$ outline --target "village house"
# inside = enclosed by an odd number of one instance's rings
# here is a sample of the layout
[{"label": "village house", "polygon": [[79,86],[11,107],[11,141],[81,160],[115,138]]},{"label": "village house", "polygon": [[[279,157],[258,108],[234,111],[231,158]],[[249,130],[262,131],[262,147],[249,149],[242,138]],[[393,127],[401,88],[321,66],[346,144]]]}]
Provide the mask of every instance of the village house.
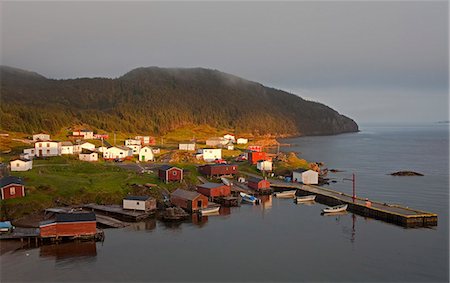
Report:
[{"label": "village house", "polygon": [[200,155],[203,159],[204,161],[209,162],[213,161],[217,159],[218,160],[222,158],[222,149],[201,149],[198,151],[198,155]]},{"label": "village house", "polygon": [[26,159],[18,159],[10,161],[10,170],[13,171],[27,171],[32,169],[32,160]]},{"label": "village house", "polygon": [[69,141],[63,141],[65,142],[61,142],[61,154],[64,155],[70,155],[74,154],[74,148],[73,144]]},{"label": "village house", "polygon": [[247,186],[250,188],[258,191],[259,190],[269,189],[270,187],[270,183],[268,180],[260,178],[252,177],[251,176],[248,180]]},{"label": "village house", "polygon": [[159,168],[158,173],[159,178],[165,182],[168,183],[168,182],[177,181],[181,182],[183,179],[183,169],[176,167],[168,165],[164,165]]},{"label": "village house", "polygon": [[46,157],[57,156],[61,155],[61,144],[60,142],[52,141],[46,141],[44,142],[36,142],[35,145],[35,156],[40,157]]},{"label": "village house", "polygon": [[87,161],[92,162],[98,161],[98,153],[96,152],[84,149],[83,149],[81,153],[79,153],[79,160],[83,161]]},{"label": "village house", "polygon": [[99,152],[102,153],[106,151],[108,148],[104,146],[101,146],[96,149],[98,153]]},{"label": "village house", "polygon": [[212,199],[212,198],[221,197],[226,197],[231,195],[231,190],[230,186],[228,186],[222,183],[203,183],[205,184],[197,185],[197,192],[198,192]]},{"label": "village house", "polygon": [[234,175],[238,173],[238,167],[237,165],[229,164],[208,164],[199,167],[198,170],[200,173],[209,177],[216,176],[230,175]]},{"label": "village house", "polygon": [[126,139],[124,142],[125,146],[138,145],[140,146],[141,145],[141,141],[137,139]]},{"label": "village house", "polygon": [[272,161],[268,160],[260,160],[258,161],[257,162],[257,169],[260,171],[272,171],[272,165],[273,165]]},{"label": "village house", "polygon": [[180,189],[175,190],[170,196],[170,202],[174,205],[182,208],[189,211],[197,211],[204,208],[208,208],[208,198],[205,196],[197,192],[184,190]]},{"label": "village house", "polygon": [[238,138],[237,140],[237,144],[247,144],[248,143],[248,139],[244,138]]},{"label": "village house", "polygon": [[110,160],[119,159],[117,160],[131,159],[133,155],[132,151],[131,149],[127,147],[117,146],[112,146],[114,147],[110,147],[105,151],[103,153],[103,158],[106,160]]},{"label": "village house", "polygon": [[152,161],[154,160],[154,154],[152,148],[148,147],[149,146],[144,146],[144,147],[140,149],[139,154],[139,161],[143,162]]},{"label": "village house", "polygon": [[156,210],[156,199],[152,197],[148,196],[128,196],[123,199],[123,209],[135,210],[144,211],[151,211]]},{"label": "village house", "polygon": [[85,129],[81,130],[79,130],[73,131],[73,136],[75,137],[79,137],[86,140],[89,139],[94,139],[94,135],[93,131]]},{"label": "village house", "polygon": [[295,182],[300,182],[304,184],[318,184],[318,172],[312,170],[304,169],[297,169],[293,171],[292,180]]},{"label": "village house", "polygon": [[154,137],[150,136],[135,136],[134,139],[136,140],[140,140],[142,146],[149,145],[155,145],[156,143],[156,141]]},{"label": "village house", "polygon": [[257,164],[258,161],[262,160],[266,160],[267,158],[266,153],[264,152],[259,152],[251,151],[247,153],[248,158],[248,162],[253,165]]},{"label": "village house", "polygon": [[180,143],[179,146],[179,150],[190,151],[195,151],[196,145],[195,143]]},{"label": "village house", "polygon": [[24,155],[22,156],[28,159],[30,159],[34,157],[35,157],[35,148],[27,148],[29,149],[24,149],[23,152]]},{"label": "village house", "polygon": [[134,155],[138,155],[140,151],[141,147],[140,143],[139,145],[131,145],[125,146],[131,149],[132,150],[132,154]]},{"label": "village house", "polygon": [[230,134],[227,134],[223,136],[223,139],[227,141],[230,141],[234,143],[236,140],[234,135]]},{"label": "village house", "polygon": [[248,150],[255,152],[261,152],[263,147],[258,145],[249,145],[248,148]]},{"label": "village house", "polygon": [[16,177],[12,176],[8,176],[0,179],[0,183],[1,197],[2,200],[14,198],[24,197],[25,195],[25,189],[24,184],[21,178]]},{"label": "village house", "polygon": [[230,141],[225,145],[227,149],[228,150],[234,150],[234,145],[232,141]]},{"label": "village house", "polygon": [[104,140],[109,138],[109,135],[107,134],[95,134],[93,135],[94,139]]},{"label": "village house", "polygon": [[40,133],[36,134],[32,134],[34,135],[32,137],[34,142],[39,141],[49,141],[50,139],[50,135],[45,133]]},{"label": "village house", "polygon": [[91,236],[95,236],[97,232],[96,225],[96,215],[92,211],[87,213],[60,213],[56,214],[55,219],[41,222],[39,227],[40,233],[40,238],[59,237],[74,237]]},{"label": "village house", "polygon": [[87,142],[84,142],[76,144],[73,147],[73,152],[75,153],[79,153],[84,149],[92,151],[95,151],[95,145],[91,143]]},{"label": "village house", "polygon": [[228,141],[221,137],[214,137],[216,138],[211,138],[206,140],[206,146],[220,147],[228,142]]}]

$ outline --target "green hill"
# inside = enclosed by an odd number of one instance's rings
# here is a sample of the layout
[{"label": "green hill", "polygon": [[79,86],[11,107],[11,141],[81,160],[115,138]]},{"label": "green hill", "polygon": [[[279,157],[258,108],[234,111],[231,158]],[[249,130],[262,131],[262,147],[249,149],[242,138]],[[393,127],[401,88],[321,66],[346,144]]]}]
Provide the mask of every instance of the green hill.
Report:
[{"label": "green hill", "polygon": [[100,129],[110,132],[164,134],[178,128],[206,124],[219,129],[233,129],[239,133],[289,135],[324,135],[359,131],[355,122],[322,104],[305,100],[295,95],[218,71],[200,68],[184,69],[175,69],[151,67],[135,69],[118,78],[84,78],[61,80],[48,79],[36,73],[4,66],[0,69],[1,86],[0,125],[1,130],[29,133],[40,131],[56,132],[62,128],[78,124],[86,124],[95,129]]}]

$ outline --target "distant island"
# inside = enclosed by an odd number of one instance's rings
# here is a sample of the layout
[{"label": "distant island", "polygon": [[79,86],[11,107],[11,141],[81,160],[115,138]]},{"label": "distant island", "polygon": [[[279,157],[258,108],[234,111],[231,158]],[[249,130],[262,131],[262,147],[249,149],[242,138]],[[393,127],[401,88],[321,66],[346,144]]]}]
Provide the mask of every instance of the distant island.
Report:
[{"label": "distant island", "polygon": [[296,95],[215,70],[200,68],[183,69],[150,67],[135,69],[118,78],[83,78],[59,80],[49,79],[39,74],[11,67],[0,66],[1,85],[0,129],[4,131],[30,133],[42,131],[57,132],[62,128],[77,124],[87,125],[96,130],[111,132],[164,134],[179,128],[205,125],[217,129],[229,129],[236,133],[247,133],[255,135],[294,136],[311,135],[328,135],[359,131],[356,122],[323,104],[305,100]]}]

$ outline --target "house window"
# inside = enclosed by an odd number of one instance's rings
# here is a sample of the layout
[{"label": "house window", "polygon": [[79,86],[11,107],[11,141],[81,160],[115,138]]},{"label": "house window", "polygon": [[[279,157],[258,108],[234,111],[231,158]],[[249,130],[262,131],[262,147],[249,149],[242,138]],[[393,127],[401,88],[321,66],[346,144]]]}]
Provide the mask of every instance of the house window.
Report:
[{"label": "house window", "polygon": [[11,195],[15,195],[15,187],[11,187],[10,189],[10,193]]},{"label": "house window", "polygon": [[172,173],[174,176],[178,174],[176,173],[178,172],[174,171]]},{"label": "house window", "polygon": [[47,143],[47,147],[50,147],[50,145],[51,144]]},{"label": "house window", "polygon": [[31,154],[34,154],[34,150],[31,150]]},{"label": "house window", "polygon": [[47,150],[47,154],[50,154],[50,150],[48,148]]},{"label": "house window", "polygon": [[139,205],[139,202],[136,202],[136,205]]},{"label": "house window", "polygon": [[18,163],[16,163],[16,167],[19,167],[21,165]]},{"label": "house window", "polygon": [[39,143],[39,147],[42,147],[42,143]]}]

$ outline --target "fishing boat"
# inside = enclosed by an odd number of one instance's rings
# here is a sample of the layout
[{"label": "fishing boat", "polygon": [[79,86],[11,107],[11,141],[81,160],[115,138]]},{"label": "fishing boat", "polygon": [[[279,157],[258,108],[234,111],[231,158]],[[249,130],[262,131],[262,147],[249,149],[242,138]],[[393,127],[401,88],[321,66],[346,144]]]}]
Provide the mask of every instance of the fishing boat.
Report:
[{"label": "fishing boat", "polygon": [[333,206],[335,207],[329,207],[322,209],[322,213],[332,213],[341,212],[346,210],[348,206],[347,204],[342,204],[344,205]]},{"label": "fishing boat", "polygon": [[240,196],[241,196],[243,201],[254,204],[259,204],[260,202],[261,201],[257,198],[253,196],[246,194],[242,192],[240,192]]},{"label": "fishing boat", "polygon": [[297,203],[302,202],[310,202],[315,200],[316,196],[317,195],[309,195],[305,196],[298,196],[295,198],[295,202]]},{"label": "fishing boat", "polygon": [[210,207],[204,208],[200,210],[199,209],[199,213],[202,215],[206,215],[217,214],[219,213],[220,206],[214,206]]},{"label": "fishing boat", "polygon": [[275,193],[275,196],[279,198],[291,198],[295,197],[296,190],[289,190],[291,191],[287,191],[279,192]]}]

